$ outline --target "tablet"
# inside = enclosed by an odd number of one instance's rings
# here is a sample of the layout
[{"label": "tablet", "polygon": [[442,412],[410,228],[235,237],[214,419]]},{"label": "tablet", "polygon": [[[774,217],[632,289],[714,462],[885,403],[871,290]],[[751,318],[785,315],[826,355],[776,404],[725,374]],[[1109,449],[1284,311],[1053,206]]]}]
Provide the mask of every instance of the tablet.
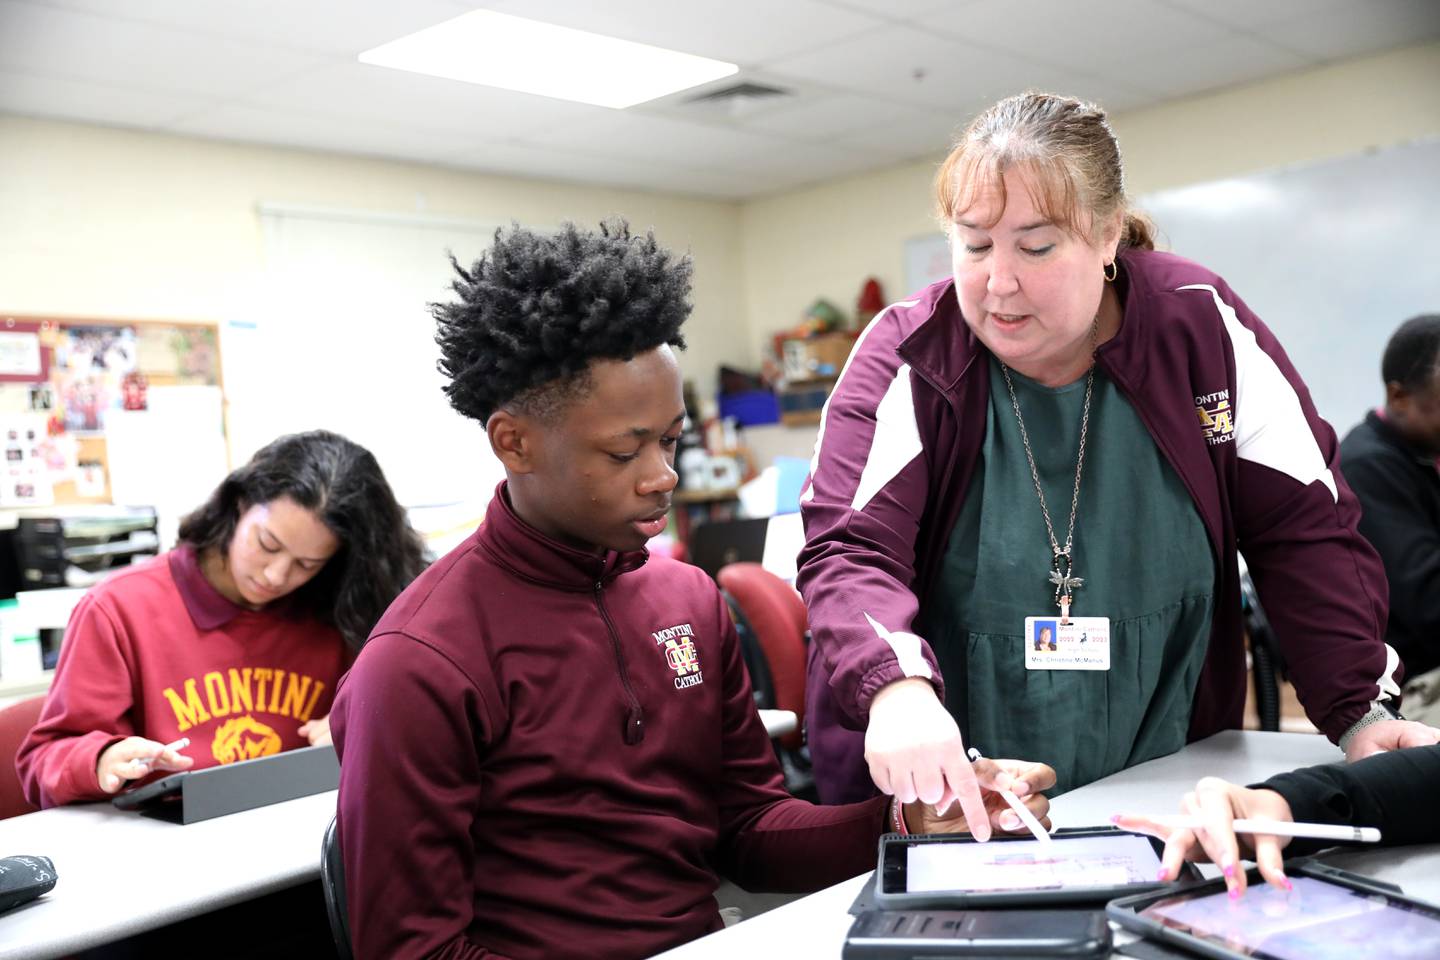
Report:
[{"label": "tablet", "polygon": [[1106,912],[1115,922],[1148,938],[1172,942],[1209,957],[1272,960],[1354,960],[1371,957],[1399,960],[1440,957],[1440,908],[1404,896],[1359,877],[1322,864],[1298,862],[1286,865],[1294,890],[1287,892],[1268,885],[1254,869],[1247,876],[1250,887],[1240,898],[1230,901],[1222,879],[1178,890],[1126,898],[1110,904]]},{"label": "tablet", "polygon": [[332,745],[321,745],[300,748],[262,757],[194,770],[181,771],[118,794],[110,802],[121,810],[135,810],[146,816],[178,823],[188,824],[253,808],[336,789],[339,777],[338,761]]},{"label": "tablet", "polygon": [[1095,909],[1028,909],[1010,910],[865,911],[853,922],[842,951],[842,960],[896,960],[962,958],[1102,957],[1109,954],[1113,937],[1103,912]]},{"label": "tablet", "polygon": [[[1156,879],[1160,869],[1163,842],[1107,826],[1057,830],[1048,844],[1029,837],[998,837],[981,844],[968,834],[917,836],[887,835],[881,838],[875,893],[876,904],[891,910],[946,906],[983,907],[1026,906],[1044,903],[1097,903],[1165,886]],[[1188,864],[1182,880],[1196,880],[1201,876]]]}]

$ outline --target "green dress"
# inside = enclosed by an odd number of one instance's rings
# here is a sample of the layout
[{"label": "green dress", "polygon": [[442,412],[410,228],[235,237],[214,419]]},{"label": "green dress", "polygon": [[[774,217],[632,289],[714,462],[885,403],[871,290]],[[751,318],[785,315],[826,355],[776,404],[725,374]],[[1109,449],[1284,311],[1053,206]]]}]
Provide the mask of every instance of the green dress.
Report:
[{"label": "green dress", "polygon": [[[990,400],[983,454],[949,541],[939,578],[919,616],[920,632],[932,644],[946,684],[946,704],[970,744],[989,756],[1043,761],[1057,769],[1057,794],[1184,746],[1194,695],[1209,640],[1217,569],[1203,524],[1181,480],[1165,460],[1133,408],[1108,378],[1096,370],[1074,545],[1074,574],[1085,579],[1075,594],[1071,617],[1104,616],[1111,620],[1109,671],[1028,670],[1025,665],[1024,618],[1059,614],[1048,578],[1053,554],[1002,371],[992,357]],[[1057,537],[1063,545],[1072,497],[1086,379],[1053,389],[1010,371]]]}]

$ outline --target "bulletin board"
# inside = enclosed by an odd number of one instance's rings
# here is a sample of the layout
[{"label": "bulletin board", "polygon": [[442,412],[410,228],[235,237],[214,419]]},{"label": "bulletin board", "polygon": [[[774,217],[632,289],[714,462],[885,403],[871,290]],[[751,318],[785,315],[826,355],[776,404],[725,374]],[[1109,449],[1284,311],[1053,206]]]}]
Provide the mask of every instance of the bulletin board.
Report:
[{"label": "bulletin board", "polygon": [[[215,323],[44,317],[0,314],[0,437],[5,453],[3,482],[0,486],[0,509],[117,502],[120,460],[131,473],[161,474],[165,465],[153,463],[154,437],[168,434],[167,425],[201,417],[200,446],[205,447],[212,431],[223,449],[225,408],[218,328]],[[188,435],[172,438],[175,460],[186,460],[180,449],[197,439]]]}]

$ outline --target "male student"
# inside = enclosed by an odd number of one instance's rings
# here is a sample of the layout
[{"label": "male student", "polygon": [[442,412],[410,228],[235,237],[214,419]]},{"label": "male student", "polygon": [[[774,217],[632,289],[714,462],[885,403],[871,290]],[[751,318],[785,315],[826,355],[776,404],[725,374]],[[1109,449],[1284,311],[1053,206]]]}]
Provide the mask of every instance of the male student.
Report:
[{"label": "male student", "polygon": [[1390,587],[1390,611],[1385,641],[1402,657],[1407,683],[1403,704],[1406,717],[1440,725],[1440,568],[1440,475],[1436,469],[1440,451],[1440,314],[1414,316],[1399,327],[1388,342],[1381,364],[1386,399],[1382,411],[1373,411],[1346,436],[1341,446],[1341,467],[1346,480],[1361,502],[1362,512],[1359,529],[1380,554]]},{"label": "male student", "polygon": [[[646,554],[645,543],[663,530],[676,478],[672,461],[685,412],[674,348],[682,347],[691,267],[620,222],[590,233],[569,225],[550,237],[514,227],[453,284],[458,301],[434,306],[447,393],[455,409],[483,424],[506,473],[478,532],[426,572],[390,607],[340,687],[330,721],[342,765],[339,818],[352,938],[359,957],[645,957],[720,927],[714,891],[721,873],[750,889],[814,890],[874,867],[877,836],[900,825],[915,831],[1022,829],[994,793],[976,794],[946,820],[920,802],[897,808],[888,797],[844,807],[817,807],[790,797],[753,702],[734,630],[717,589],[699,569]],[[981,761],[974,770],[982,788],[1013,787],[1042,818],[1054,772],[1041,764]]]}]

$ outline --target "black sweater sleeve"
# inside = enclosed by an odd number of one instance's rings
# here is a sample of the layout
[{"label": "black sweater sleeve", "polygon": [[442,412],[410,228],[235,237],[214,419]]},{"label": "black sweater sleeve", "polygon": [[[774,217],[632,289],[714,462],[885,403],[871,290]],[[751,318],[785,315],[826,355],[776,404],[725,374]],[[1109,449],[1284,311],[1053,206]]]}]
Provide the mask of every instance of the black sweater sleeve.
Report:
[{"label": "black sweater sleeve", "polygon": [[1440,529],[1436,526],[1433,505],[1433,480],[1424,484],[1415,464],[1396,452],[1388,451],[1385,456],[1363,457],[1343,466],[1344,477],[1363,504],[1359,532],[1374,545],[1382,559],[1390,589],[1390,615],[1400,619],[1412,635],[1429,636],[1440,626]]},{"label": "black sweater sleeve", "polygon": [[[1440,823],[1426,801],[1440,783],[1440,744],[1381,753],[1352,764],[1321,765],[1281,774],[1255,786],[1280,793],[1290,806],[1294,820],[1376,827],[1381,830],[1384,845],[1440,842]],[[1311,843],[1301,846],[1298,842],[1286,854],[1306,852],[1327,845]]]}]

